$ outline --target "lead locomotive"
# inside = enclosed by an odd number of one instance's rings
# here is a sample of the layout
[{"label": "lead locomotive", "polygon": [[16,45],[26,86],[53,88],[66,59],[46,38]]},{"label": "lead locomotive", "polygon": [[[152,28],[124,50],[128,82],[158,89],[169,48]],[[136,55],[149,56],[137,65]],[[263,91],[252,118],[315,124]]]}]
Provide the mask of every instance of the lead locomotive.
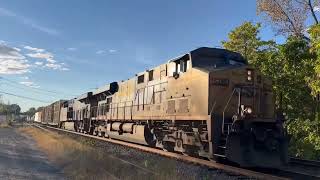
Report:
[{"label": "lead locomotive", "polygon": [[281,121],[276,120],[271,81],[254,68],[249,66],[244,58],[240,54],[223,49],[202,47],[192,51],[151,69],[139,73],[127,80],[110,83],[92,92],[88,92],[74,99],[66,101],[61,100],[42,109],[42,123],[58,126],[62,128],[131,142],[164,149],[166,151],[174,151],[189,155],[213,159],[225,158],[242,166],[277,167],[287,162],[287,137]]}]

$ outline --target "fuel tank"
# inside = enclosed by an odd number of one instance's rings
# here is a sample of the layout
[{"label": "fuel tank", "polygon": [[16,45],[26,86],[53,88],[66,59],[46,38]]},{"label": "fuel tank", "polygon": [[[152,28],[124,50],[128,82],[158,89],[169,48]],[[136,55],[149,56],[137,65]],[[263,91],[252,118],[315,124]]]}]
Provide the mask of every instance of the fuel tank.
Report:
[{"label": "fuel tank", "polygon": [[126,123],[114,122],[112,123],[108,123],[107,126],[107,131],[106,133],[109,138],[117,139],[120,140],[127,141],[140,144],[152,146],[156,143],[155,142],[153,135],[147,126],[143,125],[137,125],[133,123]]}]

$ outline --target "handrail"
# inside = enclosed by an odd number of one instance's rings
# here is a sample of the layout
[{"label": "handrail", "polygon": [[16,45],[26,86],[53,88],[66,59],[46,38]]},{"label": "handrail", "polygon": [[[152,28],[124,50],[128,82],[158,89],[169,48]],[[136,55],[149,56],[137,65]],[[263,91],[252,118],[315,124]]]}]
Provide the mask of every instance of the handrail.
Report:
[{"label": "handrail", "polygon": [[212,107],[210,113],[210,117],[216,105],[216,101],[215,101]]},{"label": "handrail", "polygon": [[239,88],[234,88],[225,106],[223,110],[223,115],[222,119],[223,117],[222,122],[222,134],[224,134],[224,130],[225,118],[225,112],[230,102],[232,97],[233,97],[233,95],[236,90],[237,89]]}]

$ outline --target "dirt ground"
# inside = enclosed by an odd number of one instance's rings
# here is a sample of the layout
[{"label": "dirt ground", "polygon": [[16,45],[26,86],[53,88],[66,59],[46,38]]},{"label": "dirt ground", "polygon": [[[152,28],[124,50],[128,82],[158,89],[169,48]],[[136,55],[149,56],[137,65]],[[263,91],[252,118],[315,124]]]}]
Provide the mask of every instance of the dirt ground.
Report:
[{"label": "dirt ground", "polygon": [[55,180],[60,179],[64,179],[64,177],[61,169],[60,169],[48,160],[47,155],[38,149],[36,142],[31,138],[23,135],[18,132],[16,128],[0,128],[0,179],[7,180],[7,179],[18,180],[33,179],[31,180],[50,179]]}]

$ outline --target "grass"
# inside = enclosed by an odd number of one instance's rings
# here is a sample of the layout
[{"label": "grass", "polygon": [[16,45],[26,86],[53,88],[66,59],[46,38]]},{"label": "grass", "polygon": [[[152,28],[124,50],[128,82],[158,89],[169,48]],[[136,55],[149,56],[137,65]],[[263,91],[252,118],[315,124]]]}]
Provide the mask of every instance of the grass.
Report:
[{"label": "grass", "polygon": [[31,127],[25,127],[18,130],[23,133],[32,137],[36,141],[39,148],[45,152],[50,160],[62,168],[66,176],[71,179],[91,179],[96,176],[93,168],[91,162],[91,153],[93,149],[86,145],[80,143],[70,138],[65,137],[54,132],[46,131]]},{"label": "grass", "polygon": [[[134,162],[134,164],[140,164],[140,168],[138,168],[129,163],[124,161],[113,155],[114,153],[100,147],[95,147],[91,145],[95,143],[87,139],[86,142],[82,142],[76,139],[74,139],[68,136],[51,131],[46,131],[31,127],[24,127],[19,129],[20,132],[31,137],[36,141],[39,148],[47,154],[49,160],[61,167],[64,173],[68,179],[75,179],[79,180],[86,179],[135,179],[182,179],[177,177],[174,170],[175,163],[166,161],[154,163],[148,163],[147,159],[142,164],[139,162]],[[163,167],[161,171],[153,174],[152,170],[158,170],[159,167]],[[150,172],[143,170],[143,168],[150,170]],[[153,169],[153,167],[157,167],[157,169]]]}]

